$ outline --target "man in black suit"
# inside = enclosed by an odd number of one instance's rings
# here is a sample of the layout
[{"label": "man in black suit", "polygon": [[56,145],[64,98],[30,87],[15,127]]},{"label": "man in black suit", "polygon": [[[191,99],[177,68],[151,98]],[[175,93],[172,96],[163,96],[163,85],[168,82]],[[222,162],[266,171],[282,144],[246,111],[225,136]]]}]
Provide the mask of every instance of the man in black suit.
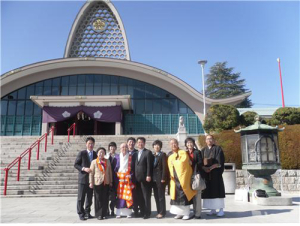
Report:
[{"label": "man in black suit", "polygon": [[144,137],[138,137],[137,140],[137,147],[138,149],[137,158],[135,161],[135,170],[136,188],[139,206],[140,206],[140,210],[142,215],[146,219],[150,218],[151,212],[151,182],[153,166],[153,156],[151,151],[146,149],[145,148],[145,143],[146,141]]},{"label": "man in black suit", "polygon": [[[133,173],[132,178],[131,178],[133,183],[136,185],[135,172],[135,163],[137,156],[137,152],[138,152],[135,148],[136,139],[132,137],[129,137],[127,140],[128,152],[132,157],[131,165],[131,169]],[[137,219],[138,215],[138,199],[137,194],[136,187],[133,189],[132,189],[133,207],[134,215]]]},{"label": "man in black suit", "polygon": [[[74,167],[79,171],[78,176],[78,191],[77,208],[77,212],[79,216],[80,220],[84,220],[89,219],[94,217],[90,214],[92,202],[93,191],[94,190],[89,187],[89,173],[91,172],[90,168],[89,168],[92,161],[93,160],[97,158],[97,155],[95,151],[93,151],[95,141],[93,137],[88,137],[86,140],[86,148],[88,149],[79,152],[76,158]],[[85,199],[87,198],[85,206],[85,209],[84,207]]]},{"label": "man in black suit", "polygon": [[154,149],[154,158],[153,179],[153,188],[154,194],[157,210],[158,215],[155,217],[158,219],[165,217],[166,213],[165,189],[165,188],[168,181],[168,173],[167,158],[166,153],[165,153],[161,151],[162,147],[162,142],[159,140],[155,140],[152,145]]}]

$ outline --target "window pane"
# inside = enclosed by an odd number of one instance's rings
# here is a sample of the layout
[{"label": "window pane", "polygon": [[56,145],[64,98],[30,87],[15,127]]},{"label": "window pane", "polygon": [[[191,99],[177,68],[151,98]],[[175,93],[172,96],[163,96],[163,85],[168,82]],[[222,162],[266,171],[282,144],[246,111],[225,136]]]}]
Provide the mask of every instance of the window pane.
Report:
[{"label": "window pane", "polygon": [[143,100],[136,100],[135,103],[135,114],[143,114],[145,110],[145,101]]},{"label": "window pane", "polygon": [[148,114],[152,114],[152,100],[150,100],[146,99],[145,102],[145,113]]},{"label": "window pane", "polygon": [[69,95],[76,95],[76,88],[78,87],[69,87]]},{"label": "window pane", "polygon": [[160,99],[157,99],[153,100],[153,114],[161,114],[161,100]]},{"label": "window pane", "polygon": [[19,90],[18,91],[18,99],[25,99],[26,91],[26,87],[23,88]]},{"label": "window pane", "polygon": [[178,108],[177,99],[172,99],[168,100],[170,101],[170,113],[175,114],[179,113],[178,112]]},{"label": "window pane", "polygon": [[59,95],[59,86],[54,86],[56,87],[52,86],[52,95]]},{"label": "window pane", "polygon": [[69,85],[70,86],[77,86],[77,75],[72,75],[74,76],[70,76]]},{"label": "window pane", "polygon": [[85,86],[85,75],[78,75],[78,86]]},{"label": "window pane", "polygon": [[44,86],[43,85],[43,82],[39,82],[35,84],[35,86],[40,87]]},{"label": "window pane", "polygon": [[111,76],[111,85],[118,85],[118,77],[116,76]]},{"label": "window pane", "polygon": [[111,88],[111,95],[118,95],[118,86],[116,85],[112,85]]},{"label": "window pane", "polygon": [[161,89],[157,87],[153,87],[153,95],[155,98],[159,98],[163,97],[162,94],[162,89]]},{"label": "window pane", "polygon": [[27,86],[26,93],[26,99],[30,99],[30,96],[34,95],[34,85],[29,85],[31,86]]},{"label": "window pane", "polygon": [[1,115],[6,115],[7,111],[7,102],[9,102],[5,100],[1,100]]},{"label": "window pane", "polygon": [[37,87],[36,85],[35,90],[35,95],[43,95],[43,87]]},{"label": "window pane", "polygon": [[183,114],[187,113],[187,107],[183,102],[179,100],[179,113]]},{"label": "window pane", "polygon": [[17,104],[17,115],[24,115],[25,103],[25,101],[18,101]]},{"label": "window pane", "polygon": [[85,95],[85,87],[79,86],[78,85],[77,94],[78,95]]},{"label": "window pane", "polygon": [[120,85],[119,90],[119,94],[122,95],[126,95],[127,93],[127,86],[123,85]]},{"label": "window pane", "polygon": [[44,82],[44,86],[51,86],[51,81],[52,83],[51,79],[46,80]]},{"label": "window pane", "polygon": [[93,95],[93,90],[94,90],[93,86],[87,86],[86,89],[86,94],[84,95]]},{"label": "window pane", "polygon": [[103,85],[102,90],[102,95],[110,95],[110,86],[108,85]]},{"label": "window pane", "polygon": [[128,81],[129,79],[122,77],[120,77],[119,80],[119,84],[122,85],[127,85],[128,83]]},{"label": "window pane", "polygon": [[137,86],[139,87],[134,87],[133,97],[136,98],[145,98],[145,91],[144,86]]},{"label": "window pane", "polygon": [[105,85],[110,85],[110,76],[109,76],[105,75],[107,76],[103,76],[103,80],[102,84]]},{"label": "window pane", "polygon": [[61,95],[68,95],[68,87],[61,87]]},{"label": "window pane", "polygon": [[145,89],[146,98],[154,98],[153,91],[153,86],[151,85],[147,85],[146,84]]},{"label": "window pane", "polygon": [[25,114],[26,115],[31,116],[33,113],[33,102],[31,101],[26,101]]},{"label": "window pane", "polygon": [[168,100],[166,99],[162,99],[162,113],[165,114],[169,114],[170,112],[170,105]]},{"label": "window pane", "polygon": [[16,101],[9,101],[8,108],[8,115],[15,115],[16,111]]},{"label": "window pane", "polygon": [[12,93],[11,92],[8,96],[8,99],[12,100],[13,99],[17,99],[17,91],[16,91]]},{"label": "window pane", "polygon": [[191,110],[193,109],[191,109],[188,107],[187,106],[188,114],[193,114],[195,113]]},{"label": "window pane", "polygon": [[94,75],[86,75],[86,86],[93,86],[94,82]]},{"label": "window pane", "polygon": [[94,89],[94,95],[101,95],[101,86],[95,86]]},{"label": "window pane", "polygon": [[52,80],[52,87],[59,87],[60,85],[60,78],[56,78]]},{"label": "window pane", "polygon": [[95,87],[96,86],[101,86],[102,82],[102,75],[95,75],[94,80]]},{"label": "window pane", "polygon": [[45,86],[43,91],[43,95],[51,95],[51,87],[49,86]]},{"label": "window pane", "polygon": [[62,78],[61,85],[64,86],[68,86],[69,84],[69,76],[65,76],[63,77]]},{"label": "window pane", "polygon": [[34,104],[34,115],[41,115],[41,109],[38,105]]}]

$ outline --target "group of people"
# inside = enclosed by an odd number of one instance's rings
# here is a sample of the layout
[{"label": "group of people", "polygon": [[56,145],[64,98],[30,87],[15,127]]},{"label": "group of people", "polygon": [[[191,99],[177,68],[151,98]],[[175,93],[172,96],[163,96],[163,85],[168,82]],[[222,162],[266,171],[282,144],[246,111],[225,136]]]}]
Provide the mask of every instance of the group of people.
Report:
[{"label": "group of people", "polygon": [[[117,147],[115,141],[108,144],[108,154],[105,148],[101,147],[94,151],[95,141],[93,137],[86,138],[86,150],[80,151],[77,156],[75,162],[75,168],[79,171],[78,176],[78,189],[77,210],[80,220],[86,220],[94,217],[90,214],[93,194],[94,192],[94,198],[95,216],[98,220],[102,220],[109,216],[120,218],[124,216],[128,218],[134,217],[136,218],[141,217],[145,219],[150,218],[151,212],[151,195],[153,191],[157,209],[157,213],[156,218],[160,219],[165,217],[166,213],[166,186],[171,199],[171,203],[170,213],[175,214],[175,219],[182,219],[187,220],[192,218],[201,219],[202,203],[203,198],[203,207],[211,210],[207,215],[216,215],[220,217],[224,215],[224,205],[225,191],[222,176],[224,169],[224,154],[221,148],[214,144],[214,139],[212,135],[206,135],[206,142],[207,146],[201,150],[197,150],[194,138],[188,137],[185,141],[186,150],[180,150],[177,139],[171,139],[169,143],[171,151],[166,154],[162,149],[162,143],[159,139],[152,143],[153,152],[145,148],[146,141],[144,137],[139,137],[136,139],[132,137],[128,138],[127,143],[122,143],[119,148],[120,150],[119,154],[116,153]],[[206,189],[202,190],[193,190],[191,186],[193,175],[200,174],[206,185]],[[193,205],[193,214],[191,213],[190,205]],[[218,213],[215,209],[219,209]]]}]

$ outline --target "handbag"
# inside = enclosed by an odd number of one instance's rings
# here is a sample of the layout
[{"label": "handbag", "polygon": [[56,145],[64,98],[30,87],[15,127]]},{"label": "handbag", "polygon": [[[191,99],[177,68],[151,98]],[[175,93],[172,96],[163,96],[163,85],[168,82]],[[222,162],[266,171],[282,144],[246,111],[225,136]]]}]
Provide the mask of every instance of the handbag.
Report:
[{"label": "handbag", "polygon": [[202,191],[202,190],[206,189],[206,185],[204,180],[201,176],[200,173],[197,173],[197,163],[195,166],[194,174],[193,172],[192,179],[192,190]]}]

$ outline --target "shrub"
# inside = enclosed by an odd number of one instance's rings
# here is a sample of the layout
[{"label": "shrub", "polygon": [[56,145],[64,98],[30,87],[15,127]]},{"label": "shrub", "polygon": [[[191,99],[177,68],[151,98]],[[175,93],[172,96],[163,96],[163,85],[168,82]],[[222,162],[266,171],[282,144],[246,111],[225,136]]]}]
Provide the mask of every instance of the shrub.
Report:
[{"label": "shrub", "polygon": [[[300,169],[300,141],[299,137],[300,125],[287,125],[283,131],[279,133],[279,140],[280,160],[282,169]],[[214,134],[215,140],[217,145],[221,146],[224,152],[225,158],[225,162],[229,163],[235,163],[238,170],[242,168],[241,145],[240,134],[236,133],[232,130],[225,130],[217,134]],[[205,135],[200,135],[199,138],[199,143],[201,147],[205,147]]]},{"label": "shrub", "polygon": [[257,114],[256,112],[252,111],[248,111],[244,113],[240,116],[240,121],[241,125],[246,126],[246,127],[254,124],[255,122],[255,117]]},{"label": "shrub", "polygon": [[286,108],[280,108],[276,110],[272,116],[272,124],[275,125],[287,124],[288,125],[300,124],[300,108],[284,107]]},{"label": "shrub", "polygon": [[206,132],[210,132],[214,131],[215,132],[219,132],[223,130],[228,130],[233,128],[239,125],[239,114],[238,110],[234,107],[229,105],[224,105],[218,104],[210,107],[205,118],[203,126]]}]

